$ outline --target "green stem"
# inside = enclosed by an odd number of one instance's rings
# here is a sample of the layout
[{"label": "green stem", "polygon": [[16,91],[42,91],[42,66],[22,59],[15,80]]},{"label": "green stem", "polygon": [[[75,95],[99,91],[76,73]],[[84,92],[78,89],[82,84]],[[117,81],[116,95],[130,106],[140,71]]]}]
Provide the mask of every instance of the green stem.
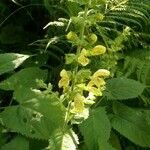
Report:
[{"label": "green stem", "polygon": [[[88,8],[88,6],[85,6],[85,9],[83,18],[85,21],[84,20],[83,25],[80,30],[80,34],[79,37],[82,42],[84,39],[84,34],[85,30],[86,22],[85,22],[87,18]],[[78,68],[79,66],[77,62],[73,72],[73,76],[74,80],[73,83],[73,87],[74,87],[76,80],[75,80],[77,72],[78,72]],[[77,57],[78,57],[81,51],[82,47],[82,45],[79,45],[77,48],[77,52],[76,53]]]},{"label": "green stem", "polygon": [[[70,116],[71,104],[72,101],[70,99],[70,102],[68,104],[67,111],[65,116],[65,120],[63,128],[65,130],[67,125],[70,120],[69,121]],[[77,62],[76,65],[73,70],[73,74],[72,85],[71,89],[73,92],[76,82],[76,77],[78,70],[78,68],[79,66]],[[84,34],[85,30],[86,22],[84,21],[83,25],[80,30],[80,34],[79,37],[82,42],[84,39]],[[85,21],[87,18],[88,6],[85,6],[85,10],[83,18],[84,18]],[[79,45],[77,48],[76,56],[77,55],[78,57],[80,53],[82,48],[82,45]]]}]

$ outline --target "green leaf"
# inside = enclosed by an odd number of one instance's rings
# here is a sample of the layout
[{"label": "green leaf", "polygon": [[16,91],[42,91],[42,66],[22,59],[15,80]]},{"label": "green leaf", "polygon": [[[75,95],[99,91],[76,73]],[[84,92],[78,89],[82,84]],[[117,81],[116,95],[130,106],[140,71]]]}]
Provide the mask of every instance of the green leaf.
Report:
[{"label": "green leaf", "polygon": [[76,146],[78,143],[78,138],[76,134],[71,130],[62,131],[64,130],[61,129],[59,129],[55,131],[51,137],[49,141],[49,147],[48,145],[47,150],[76,150]]},{"label": "green leaf", "polygon": [[110,123],[106,114],[105,108],[101,107],[97,107],[99,108],[92,110],[90,114],[88,119],[83,122],[83,123],[79,125],[79,127],[83,136],[84,136],[85,143],[88,149],[89,150],[96,150],[101,149],[105,150],[105,146],[104,146],[107,142],[110,136],[110,134],[111,128]]},{"label": "green leaf", "polygon": [[14,53],[7,53],[3,54],[0,54],[0,75],[4,73],[6,73],[10,71],[12,71],[18,67],[20,65],[28,58],[31,56],[27,55],[26,55]]},{"label": "green leaf", "polygon": [[3,122],[4,126],[6,126],[11,132],[15,132],[20,133],[28,137],[40,139],[48,139],[49,135],[50,136],[47,128],[47,124],[44,122],[46,121],[42,114],[38,112],[31,109],[18,106],[13,106],[4,110],[0,115],[1,118]]},{"label": "green leaf", "polygon": [[113,107],[114,113],[113,117],[112,115],[111,123],[114,129],[115,129],[121,134],[136,144],[141,146],[144,147],[150,147],[150,125],[147,120],[146,115],[146,111],[142,111],[133,109],[126,106],[120,103],[114,103]]},{"label": "green leaf", "polygon": [[4,145],[1,149],[2,150],[29,150],[29,143],[27,139],[21,136],[18,136],[13,139],[8,143]]},{"label": "green leaf", "polygon": [[31,91],[36,93],[34,94],[29,94],[34,96],[31,98],[27,97],[25,97],[30,99],[24,99],[23,101],[19,100],[20,104],[15,106],[11,106],[7,108],[0,114],[0,118],[2,121],[4,126],[11,130],[9,131],[20,133],[27,136],[27,137],[41,139],[49,139],[50,136],[54,130],[59,128],[63,126],[64,122],[65,110],[62,104],[59,103],[58,99],[55,94],[44,95],[43,93],[38,90],[35,90]]},{"label": "green leaf", "polygon": [[98,142],[99,146],[99,150],[117,150],[111,146],[113,145],[111,145],[107,142],[105,142],[103,141],[102,143],[100,138]]},{"label": "green leaf", "polygon": [[0,149],[4,144],[5,146],[6,141],[7,142],[9,135],[5,132],[5,128],[1,125],[0,126]]},{"label": "green leaf", "polygon": [[37,84],[36,80],[38,79],[45,80],[47,77],[47,71],[43,70],[40,69],[35,67],[30,67],[32,68],[27,68],[23,69],[20,71],[16,73],[7,79],[1,82],[0,84],[0,88],[6,90],[14,90],[18,88],[19,87],[31,87],[29,88],[33,87],[33,88],[37,86]]},{"label": "green leaf", "polygon": [[29,139],[29,147],[30,145],[29,149],[32,150],[44,150],[45,146],[46,148],[48,144],[48,140],[43,140],[33,139]]},{"label": "green leaf", "polygon": [[116,132],[111,131],[111,135],[109,141],[113,147],[117,149],[118,150],[122,150],[121,145],[119,138],[119,136],[114,133]]},{"label": "green leaf", "polygon": [[109,100],[123,100],[128,99],[135,98],[142,94],[143,90],[144,90],[145,86],[139,82],[131,79],[121,78],[114,78],[109,80],[108,81],[106,87],[106,91],[104,93],[105,97],[106,95]]}]

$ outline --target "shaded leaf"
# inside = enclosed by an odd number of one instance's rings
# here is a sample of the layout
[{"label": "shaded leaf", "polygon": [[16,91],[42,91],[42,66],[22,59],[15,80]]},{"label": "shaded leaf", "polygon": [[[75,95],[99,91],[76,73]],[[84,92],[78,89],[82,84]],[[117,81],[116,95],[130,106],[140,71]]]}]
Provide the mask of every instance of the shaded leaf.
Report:
[{"label": "shaded leaf", "polygon": [[105,90],[104,95],[110,100],[121,100],[135,98],[139,96],[141,93],[142,95],[143,89],[144,91],[145,86],[139,82],[131,79],[121,78],[115,78],[108,80],[106,87],[106,92]]},{"label": "shaded leaf", "polygon": [[76,150],[76,144],[78,144],[78,140],[77,136],[72,130],[68,130],[64,131],[61,129],[59,129],[55,131],[54,132],[49,141],[49,145],[47,149],[48,150]]},{"label": "shaded leaf", "polygon": [[107,142],[105,142],[103,141],[102,143],[100,138],[98,142],[99,146],[99,150],[116,150],[116,149],[112,147],[112,145]]},{"label": "shaded leaf", "polygon": [[126,106],[120,103],[114,103],[113,108],[115,114],[113,116],[111,120],[112,125],[114,129],[115,129],[127,138],[136,144],[145,147],[150,147],[150,125],[147,120],[146,115],[145,116],[146,111],[142,111],[133,109]]},{"label": "shaded leaf", "polygon": [[26,138],[21,136],[18,136],[13,139],[8,143],[4,145],[1,149],[2,150],[29,150],[29,142]]},{"label": "shaded leaf", "polygon": [[33,87],[33,88],[37,86],[37,84],[36,80],[38,79],[45,80],[47,77],[47,71],[43,70],[40,69],[35,67],[30,67],[32,68],[27,68],[23,69],[20,71],[16,73],[7,79],[1,82],[0,84],[0,88],[6,90],[14,90],[18,88],[19,87],[31,87],[29,88]]},{"label": "shaded leaf", "polygon": [[10,71],[12,71],[18,67],[20,65],[28,58],[31,56],[27,55],[26,55],[14,53],[7,53],[3,54],[0,54],[0,75],[4,73],[6,73]]},{"label": "shaded leaf", "polygon": [[0,117],[3,123],[3,125],[7,127],[10,131],[20,133],[27,136],[28,137],[40,139],[49,139],[50,136],[53,131],[58,128],[63,126],[64,122],[65,110],[63,107],[63,105],[59,103],[56,96],[52,94],[53,95],[45,95],[41,93],[43,92],[37,91],[32,91],[36,93],[35,94],[31,94],[33,97],[29,99],[24,99],[24,101],[19,101],[18,99],[18,102],[22,102],[19,105],[15,106],[11,106],[7,108],[2,112],[1,111]]},{"label": "shaded leaf", "polygon": [[101,149],[105,150],[103,146],[106,144],[109,138],[111,129],[110,123],[106,114],[105,108],[101,107],[100,107],[96,109],[91,111],[91,114],[90,114],[88,119],[83,122],[79,127],[83,136],[84,136],[85,143],[88,149],[89,150],[94,150]]}]

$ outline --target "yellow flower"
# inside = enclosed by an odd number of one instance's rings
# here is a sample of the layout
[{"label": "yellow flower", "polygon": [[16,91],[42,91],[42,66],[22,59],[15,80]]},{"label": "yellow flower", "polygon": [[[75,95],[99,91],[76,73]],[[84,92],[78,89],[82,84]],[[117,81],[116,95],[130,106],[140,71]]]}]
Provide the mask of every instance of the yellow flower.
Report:
[{"label": "yellow flower", "polygon": [[91,34],[90,35],[88,39],[91,44],[93,44],[97,42],[97,35],[93,33]]},{"label": "yellow flower", "polygon": [[94,73],[92,77],[92,78],[103,77],[109,77],[110,76],[110,72],[108,70],[104,69],[100,69]]},{"label": "yellow flower", "polygon": [[82,55],[87,56],[88,52],[84,47],[81,51],[80,55]]},{"label": "yellow flower", "polygon": [[84,66],[88,65],[90,60],[86,57],[87,53],[86,49],[82,49],[82,50],[79,57],[78,56],[78,61],[77,59],[78,63],[79,63],[83,66]]},{"label": "yellow flower", "polygon": [[93,79],[89,82],[87,86],[91,86],[95,85],[97,88],[101,88],[101,87],[105,86],[106,82],[105,83],[104,79],[96,77],[95,78],[91,78]]},{"label": "yellow flower", "polygon": [[74,107],[73,112],[78,113],[79,113],[83,112],[84,108],[84,103],[85,97],[81,95],[79,93],[75,95],[74,100]]},{"label": "yellow flower", "polygon": [[94,56],[104,54],[106,51],[106,47],[105,47],[101,45],[96,45],[98,46],[95,46],[92,50],[91,54]]},{"label": "yellow flower", "polygon": [[70,40],[76,40],[77,38],[77,34],[74,32],[70,31],[66,36],[67,39]]},{"label": "yellow flower", "polygon": [[78,57],[78,62],[83,66],[85,66],[89,64],[89,59],[86,57],[82,55]]},{"label": "yellow flower", "polygon": [[101,89],[104,85],[104,83],[99,80],[95,78],[96,79],[93,78],[87,85],[87,90],[92,94],[96,96],[102,96],[102,91],[101,93],[102,89]]},{"label": "yellow flower", "polygon": [[63,87],[64,91],[65,90],[68,88],[69,84],[70,81],[69,76],[66,70],[64,68],[60,73],[61,79],[58,84],[59,88]]},{"label": "yellow flower", "polygon": [[102,77],[108,77],[110,74],[111,73],[107,70],[103,69],[99,69],[99,70],[95,72],[91,78],[91,80],[87,85],[87,89],[85,89],[94,95],[97,96],[102,96],[102,92],[105,88],[105,85],[106,83]]},{"label": "yellow flower", "polygon": [[93,93],[89,92],[89,93],[85,100],[84,101],[85,104],[91,105],[95,103],[95,101],[94,101],[96,98]]},{"label": "yellow flower", "polygon": [[87,86],[87,90],[91,93],[96,96],[102,96],[102,92],[100,88],[96,88],[93,84],[93,86]]}]

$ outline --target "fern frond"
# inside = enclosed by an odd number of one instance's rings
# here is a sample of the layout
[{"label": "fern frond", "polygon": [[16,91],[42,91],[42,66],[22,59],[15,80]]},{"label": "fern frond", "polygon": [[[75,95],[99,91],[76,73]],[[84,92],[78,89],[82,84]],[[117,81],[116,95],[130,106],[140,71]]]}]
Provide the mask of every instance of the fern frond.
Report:
[{"label": "fern frond", "polygon": [[133,25],[138,27],[138,29],[139,27],[141,31],[142,29],[142,23],[140,23],[132,18],[133,19],[123,16],[118,16],[120,15],[117,16],[113,15],[109,15],[105,18],[109,20],[114,20],[114,21],[123,23],[124,25],[131,26],[132,23]]},{"label": "fern frond", "polygon": [[[110,0],[105,9],[105,17],[98,25],[104,28],[105,31],[106,29],[106,33],[110,33],[110,31],[115,34],[114,30],[123,32],[122,31],[126,25],[127,26],[130,27],[132,31],[131,36],[133,36],[132,39],[134,38],[134,42],[135,40],[137,42],[132,43],[131,39],[128,44],[128,45],[132,45],[135,43],[143,44],[143,42],[145,43],[148,41],[147,39],[149,31],[150,19],[150,2],[149,2],[146,0],[140,1],[142,0],[136,0],[138,1],[132,0],[123,0],[125,1],[119,0]],[[117,33],[116,31],[116,35],[117,37]],[[109,36],[110,38],[112,37],[110,36]],[[144,36],[139,36],[142,35]]]},{"label": "fern frond", "polygon": [[125,60],[124,69],[123,69],[125,73],[125,76],[128,77],[132,75],[133,74],[135,74],[137,79],[138,80],[145,84],[146,85],[150,85],[150,61],[147,61],[141,60],[138,58],[130,57],[126,57]]},{"label": "fern frond", "polygon": [[136,13],[134,13],[131,11],[123,11],[119,12],[112,12],[108,14],[111,15],[119,17],[117,16],[121,15],[123,17],[132,19],[140,22],[144,22],[145,25],[148,24],[149,20],[148,19],[145,15],[140,15]]}]

